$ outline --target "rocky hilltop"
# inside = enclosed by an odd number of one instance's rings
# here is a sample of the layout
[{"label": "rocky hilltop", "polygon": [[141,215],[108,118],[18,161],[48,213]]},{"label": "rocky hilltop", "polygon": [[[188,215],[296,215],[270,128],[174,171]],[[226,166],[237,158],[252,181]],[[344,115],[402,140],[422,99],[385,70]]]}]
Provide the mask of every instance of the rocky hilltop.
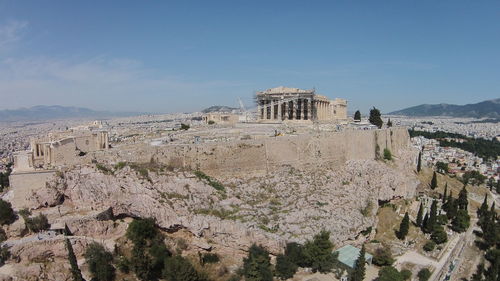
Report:
[{"label": "rocky hilltop", "polygon": [[[334,241],[338,246],[349,240],[354,240],[363,235],[370,236],[370,227],[375,225],[378,202],[397,198],[413,196],[417,183],[413,172],[415,152],[409,149],[398,151],[398,158],[393,161],[371,160],[349,160],[342,167],[318,166],[298,169],[285,164],[274,173],[262,176],[249,175],[212,177],[199,171],[173,170],[169,167],[154,163],[139,164],[133,163],[114,165],[84,165],[56,173],[45,187],[27,196],[30,208],[48,215],[51,225],[66,225],[71,232],[76,254],[80,257],[85,245],[94,240],[101,241],[112,251],[125,234],[128,218],[152,217],[162,230],[173,235],[184,234],[192,251],[214,251],[223,255],[229,264],[239,264],[244,253],[252,243],[258,242],[275,254],[280,252],[285,242],[292,241],[304,242],[322,229],[330,230]],[[69,267],[40,262],[49,257],[54,261],[66,259],[63,236],[28,238],[21,238],[22,222],[18,222],[8,229],[12,254],[18,258],[17,263],[9,264],[7,268],[13,276],[18,276],[25,280],[42,273],[58,280],[69,280]],[[112,214],[102,220],[98,215],[107,210]]]}]

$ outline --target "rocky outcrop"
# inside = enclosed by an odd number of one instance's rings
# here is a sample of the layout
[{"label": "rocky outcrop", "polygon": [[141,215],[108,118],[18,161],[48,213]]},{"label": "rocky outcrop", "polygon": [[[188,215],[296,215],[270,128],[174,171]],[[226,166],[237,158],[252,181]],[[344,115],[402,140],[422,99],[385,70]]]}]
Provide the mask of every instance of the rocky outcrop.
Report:
[{"label": "rocky outcrop", "polygon": [[[209,238],[214,244],[239,250],[246,250],[254,241],[262,244],[275,253],[279,252],[286,241],[304,241],[323,229],[331,231],[333,241],[338,243],[354,238],[362,231],[373,225],[377,208],[377,201],[412,196],[418,182],[412,177],[415,155],[414,151],[397,151],[398,159],[388,162],[369,160],[350,160],[341,168],[322,166],[298,169],[285,165],[277,172],[261,177],[246,176],[219,178],[225,188],[224,192],[218,191],[205,180],[198,179],[191,173],[176,173],[158,169],[145,173],[127,166],[112,173],[104,173],[89,165],[66,171],[62,177],[56,175],[45,189],[40,189],[29,199],[32,208],[44,208],[51,199],[46,197],[51,194],[56,197],[65,196],[64,204],[73,206],[75,210],[83,212],[101,212],[112,208],[113,216],[154,217],[159,227],[171,232],[184,228],[199,238]],[[64,221],[73,233],[91,236],[93,232],[110,238],[117,233],[124,233],[124,229],[117,230],[112,227],[113,221],[98,221],[94,219]],[[199,248],[207,248],[212,246],[204,245]],[[206,243],[201,240],[200,245]]]}]

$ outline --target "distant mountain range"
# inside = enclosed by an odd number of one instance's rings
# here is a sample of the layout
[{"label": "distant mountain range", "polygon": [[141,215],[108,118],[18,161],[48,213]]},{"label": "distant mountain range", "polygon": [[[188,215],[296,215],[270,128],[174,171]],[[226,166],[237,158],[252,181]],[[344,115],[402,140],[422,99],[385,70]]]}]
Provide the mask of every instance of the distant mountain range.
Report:
[{"label": "distant mountain range", "polygon": [[202,113],[220,112],[230,112],[234,110],[239,110],[239,108],[235,108],[227,106],[215,105],[213,106],[212,106],[203,110],[202,109]]},{"label": "distant mountain range", "polygon": [[462,117],[485,118],[485,117],[492,118],[500,118],[500,99],[496,99],[492,100],[489,100],[473,104],[460,105],[446,104],[424,104],[388,113],[388,115],[420,116],[439,116]]},{"label": "distant mountain range", "polygon": [[145,113],[129,112],[119,112],[97,111],[86,108],[54,105],[50,106],[40,105],[27,108],[21,108],[13,110],[0,110],[0,121],[8,122],[15,121],[27,121],[42,120],[61,119],[84,118],[102,118],[139,115]]}]

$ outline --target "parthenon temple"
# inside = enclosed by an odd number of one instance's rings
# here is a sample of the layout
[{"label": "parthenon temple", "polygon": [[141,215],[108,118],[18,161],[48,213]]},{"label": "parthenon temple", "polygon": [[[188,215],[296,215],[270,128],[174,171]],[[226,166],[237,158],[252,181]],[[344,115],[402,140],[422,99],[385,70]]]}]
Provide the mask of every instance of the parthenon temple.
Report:
[{"label": "parthenon temple", "polygon": [[324,96],[316,94],[315,90],[306,90],[295,88],[290,88],[281,86],[256,93],[257,104],[258,108],[258,120],[261,122],[272,122],[290,120],[305,121],[338,122],[347,120],[347,100],[338,98],[331,100]]}]

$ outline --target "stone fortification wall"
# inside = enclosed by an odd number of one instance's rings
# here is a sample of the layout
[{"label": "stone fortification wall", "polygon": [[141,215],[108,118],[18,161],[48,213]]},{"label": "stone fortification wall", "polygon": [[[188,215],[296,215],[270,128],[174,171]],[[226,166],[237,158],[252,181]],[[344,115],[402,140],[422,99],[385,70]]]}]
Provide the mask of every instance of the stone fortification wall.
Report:
[{"label": "stone fortification wall", "polygon": [[11,188],[3,197],[3,199],[9,200],[15,209],[21,209],[25,207],[29,207],[29,201],[37,190],[43,189],[45,186],[47,181],[52,178],[56,171],[50,170],[44,170],[46,171],[23,172],[15,173],[10,175],[9,179]]},{"label": "stone fortification wall", "polygon": [[392,128],[379,130],[349,130],[341,132],[312,135],[286,136],[281,137],[210,144],[172,145],[161,146],[135,145],[107,151],[100,151],[93,155],[98,161],[111,162],[121,161],[134,162],[148,162],[152,160],[175,167],[182,167],[192,169],[198,169],[213,175],[221,174],[258,173],[272,172],[282,165],[289,165],[304,168],[323,165],[334,166],[341,166],[348,160],[360,160],[375,159],[377,147],[381,158],[384,148],[390,149],[393,155],[397,157],[400,150],[408,148],[409,144],[409,136],[406,128]]}]

